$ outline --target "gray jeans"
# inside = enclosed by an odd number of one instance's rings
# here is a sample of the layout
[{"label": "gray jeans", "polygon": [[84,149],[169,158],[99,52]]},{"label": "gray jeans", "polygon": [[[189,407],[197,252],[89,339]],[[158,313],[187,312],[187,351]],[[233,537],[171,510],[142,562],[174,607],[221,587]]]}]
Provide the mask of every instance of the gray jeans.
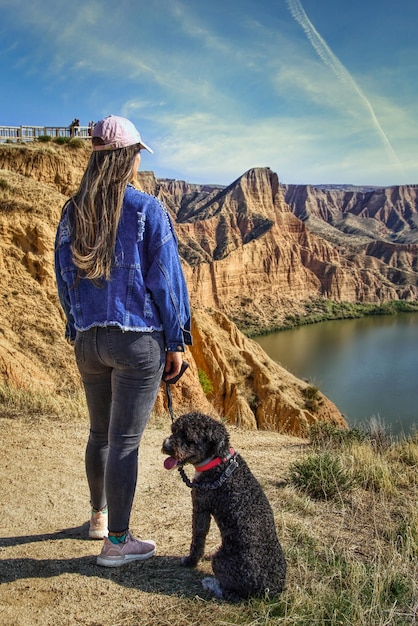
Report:
[{"label": "gray jeans", "polygon": [[85,391],[90,419],[90,432],[85,455],[86,470],[92,508],[99,509],[108,504],[109,516],[109,531],[122,532],[129,528],[130,515],[137,482],[138,468],[138,450],[141,438],[155,402],[165,363],[165,355],[163,333],[123,331],[117,327],[95,327],[85,332],[77,332],[75,343],[75,354]]}]

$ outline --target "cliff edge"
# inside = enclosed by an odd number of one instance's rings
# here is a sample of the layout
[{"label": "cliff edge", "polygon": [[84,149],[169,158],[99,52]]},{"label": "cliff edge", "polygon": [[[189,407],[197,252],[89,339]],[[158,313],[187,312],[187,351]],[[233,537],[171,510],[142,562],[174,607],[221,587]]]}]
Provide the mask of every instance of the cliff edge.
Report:
[{"label": "cliff edge", "polygon": [[[344,426],[345,420],[335,405],[309,384],[294,377],[267,356],[257,344],[246,337],[238,328],[249,324],[261,330],[280,325],[286,316],[321,298],[338,300],[378,302],[393,299],[417,299],[416,261],[402,254],[395,241],[385,242],[369,239],[365,250],[350,248],[347,252],[310,229],[290,208],[277,175],[268,168],[254,168],[227,187],[190,185],[181,181],[156,180],[152,172],[139,172],[137,186],[162,198],[175,220],[181,254],[192,301],[194,344],[186,354],[191,367],[173,391],[176,411],[198,408],[221,416],[246,428],[260,428],[300,434],[315,420],[327,419]],[[71,348],[63,340],[63,316],[56,293],[53,266],[53,246],[55,231],[63,204],[76,189],[90,153],[88,146],[33,145],[0,145],[0,296],[3,302],[0,317],[0,379],[15,386],[63,394],[80,386]],[[155,406],[157,411],[165,410],[166,402],[163,387]],[[203,392],[202,377],[210,383]]]}]

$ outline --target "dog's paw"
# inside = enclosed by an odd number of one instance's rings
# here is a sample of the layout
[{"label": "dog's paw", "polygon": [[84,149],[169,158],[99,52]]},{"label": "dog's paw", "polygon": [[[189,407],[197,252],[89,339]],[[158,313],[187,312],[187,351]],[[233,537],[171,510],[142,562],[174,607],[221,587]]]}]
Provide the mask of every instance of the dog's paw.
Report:
[{"label": "dog's paw", "polygon": [[190,556],[186,556],[181,558],[181,565],[184,567],[195,567],[197,564],[197,559],[194,558]]},{"label": "dog's paw", "polygon": [[202,585],[205,590],[210,592],[218,599],[223,599],[223,595],[221,587],[219,582],[216,578],[212,577],[205,577],[202,581]]}]

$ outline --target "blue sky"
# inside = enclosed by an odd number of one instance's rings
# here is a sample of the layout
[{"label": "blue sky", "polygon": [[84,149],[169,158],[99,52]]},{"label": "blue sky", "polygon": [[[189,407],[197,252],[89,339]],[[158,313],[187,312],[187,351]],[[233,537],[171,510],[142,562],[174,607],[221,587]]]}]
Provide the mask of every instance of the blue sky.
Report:
[{"label": "blue sky", "polygon": [[157,177],[178,178],[196,183],[229,184],[252,167],[270,167],[282,182],[308,184],[333,183],[384,185],[418,183],[418,75],[417,0],[167,0],[0,0],[0,125],[68,125],[75,116],[85,125],[110,113],[127,116],[136,124],[144,140],[154,149],[154,156],[144,152],[141,169],[154,171]]}]

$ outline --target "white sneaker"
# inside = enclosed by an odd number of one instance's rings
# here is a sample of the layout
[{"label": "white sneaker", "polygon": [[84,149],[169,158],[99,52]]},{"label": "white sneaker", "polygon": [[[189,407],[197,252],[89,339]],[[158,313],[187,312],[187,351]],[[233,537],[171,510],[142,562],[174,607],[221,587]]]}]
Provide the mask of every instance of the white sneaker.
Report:
[{"label": "white sneaker", "polygon": [[94,539],[102,539],[108,536],[108,515],[107,510],[103,511],[98,511],[94,513],[92,512],[89,529],[89,538]]}]

